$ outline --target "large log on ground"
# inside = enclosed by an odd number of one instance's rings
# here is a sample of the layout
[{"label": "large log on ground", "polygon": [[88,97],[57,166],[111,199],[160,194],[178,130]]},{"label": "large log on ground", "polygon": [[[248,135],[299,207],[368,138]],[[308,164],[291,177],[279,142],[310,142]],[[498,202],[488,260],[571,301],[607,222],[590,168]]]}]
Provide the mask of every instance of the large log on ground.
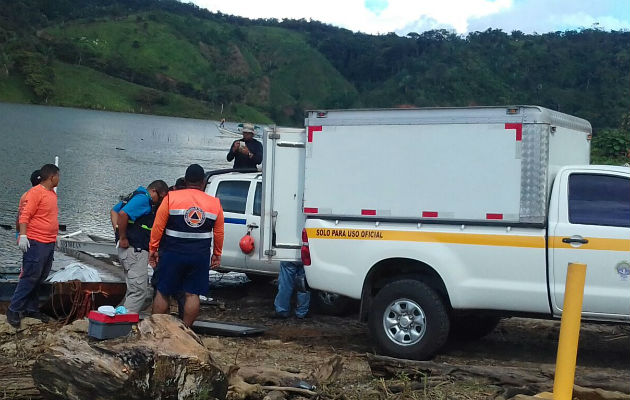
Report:
[{"label": "large log on ground", "polygon": [[212,399],[225,399],[227,391],[227,378],[196,335],[175,318],[168,315],[154,315],[140,322],[136,331],[123,338],[101,341],[89,338],[85,335],[63,330],[59,332],[49,351],[37,361],[32,370],[33,380],[43,397],[53,399],[92,399],[96,400],[117,399],[176,399],[180,400],[197,398]]},{"label": "large log on ground", "polygon": [[[388,377],[397,376],[403,373],[409,376],[448,376],[460,378],[484,377],[499,386],[525,389],[534,393],[549,390],[553,385],[554,372],[553,367],[530,368],[499,365],[472,365],[441,363],[430,361],[418,361],[367,354],[368,363],[373,375],[379,377]],[[585,387],[591,387],[626,393],[630,390],[626,377],[621,374],[614,375],[607,373],[579,370],[576,374],[575,383]]]}]

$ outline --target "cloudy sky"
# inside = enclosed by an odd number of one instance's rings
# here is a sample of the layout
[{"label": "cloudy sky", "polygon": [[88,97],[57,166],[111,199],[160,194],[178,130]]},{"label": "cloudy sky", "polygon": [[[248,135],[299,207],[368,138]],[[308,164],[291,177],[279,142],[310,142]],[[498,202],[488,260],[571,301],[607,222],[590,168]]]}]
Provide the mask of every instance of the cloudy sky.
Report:
[{"label": "cloudy sky", "polygon": [[332,25],[366,33],[377,34],[392,32],[404,35],[410,32],[421,32],[432,29],[449,29],[461,34],[495,28],[508,32],[519,30],[525,33],[542,33],[594,27],[609,30],[630,30],[630,1],[626,0],[321,0],[315,1],[293,0],[192,0],[196,5],[214,11],[251,18],[304,19],[318,20]]}]

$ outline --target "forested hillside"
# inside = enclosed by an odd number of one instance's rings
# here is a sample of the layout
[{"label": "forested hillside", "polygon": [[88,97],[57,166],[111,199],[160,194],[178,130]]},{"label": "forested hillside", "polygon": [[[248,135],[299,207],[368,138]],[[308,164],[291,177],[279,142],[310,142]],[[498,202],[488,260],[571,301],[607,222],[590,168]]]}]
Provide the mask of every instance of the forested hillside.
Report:
[{"label": "forested hillside", "polygon": [[304,21],[250,20],[208,11],[172,0],[0,0],[0,101],[28,102],[111,110],[218,119],[222,112],[229,119],[302,125],[303,109],[316,108],[536,104],[589,119],[598,133],[616,138],[619,158],[630,140],[622,120],[630,105],[630,33],[586,30],[531,35],[493,30],[460,36],[447,31],[410,32],[405,38],[392,34],[376,36],[352,32],[317,22]]}]

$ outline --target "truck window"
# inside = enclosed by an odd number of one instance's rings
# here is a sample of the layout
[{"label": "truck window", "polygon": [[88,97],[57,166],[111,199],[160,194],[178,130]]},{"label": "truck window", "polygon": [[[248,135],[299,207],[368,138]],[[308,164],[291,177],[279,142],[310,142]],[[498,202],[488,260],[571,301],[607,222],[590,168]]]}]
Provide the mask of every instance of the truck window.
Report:
[{"label": "truck window", "polygon": [[599,225],[607,226],[630,227],[630,179],[614,176],[590,174],[572,174],[569,179],[569,222],[575,224]]},{"label": "truck window", "polygon": [[253,210],[253,215],[260,216],[261,214],[262,189],[262,185],[259,181],[259,183],[257,183],[256,188],[254,199]]},{"label": "truck window", "polygon": [[246,209],[247,198],[250,185],[250,181],[224,181],[219,183],[216,192],[216,197],[219,198],[224,212],[230,212],[244,214]]}]

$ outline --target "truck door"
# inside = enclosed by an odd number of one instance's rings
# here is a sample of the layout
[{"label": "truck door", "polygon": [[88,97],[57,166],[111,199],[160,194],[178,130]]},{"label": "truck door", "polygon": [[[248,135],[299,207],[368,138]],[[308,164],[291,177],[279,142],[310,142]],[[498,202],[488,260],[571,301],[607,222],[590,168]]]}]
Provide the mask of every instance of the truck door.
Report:
[{"label": "truck door", "polygon": [[221,261],[222,266],[231,269],[243,269],[246,262],[246,256],[240,249],[238,244],[240,240],[247,232],[247,218],[246,211],[251,182],[250,180],[229,179],[219,181],[215,191],[215,196],[220,199],[224,213],[225,227],[225,233],[222,260]]},{"label": "truck door", "polygon": [[557,205],[557,220],[552,226],[551,215],[549,224],[550,240],[550,281],[551,297],[555,315],[562,311],[567,267],[570,262],[587,263],[586,279],[583,306],[583,315],[603,319],[630,319],[630,174],[599,171],[592,168],[586,168],[582,170],[565,171],[556,179],[561,179],[560,183],[554,187],[559,190]]},{"label": "truck door", "polygon": [[262,194],[262,182],[257,180],[252,182],[252,186],[250,189],[250,199],[251,209],[247,209],[247,227],[250,231],[256,247],[254,251],[246,256],[246,266],[248,272],[267,274],[277,274],[279,269],[279,264],[275,263],[258,248],[261,246],[261,234]]},{"label": "truck door", "polygon": [[279,265],[279,261],[300,261],[300,249],[302,242],[301,233],[304,226],[305,217],[303,213],[304,167],[306,134],[304,129],[282,128],[274,128],[265,132],[263,139],[264,145],[262,191],[261,239],[260,258],[265,258]]}]

